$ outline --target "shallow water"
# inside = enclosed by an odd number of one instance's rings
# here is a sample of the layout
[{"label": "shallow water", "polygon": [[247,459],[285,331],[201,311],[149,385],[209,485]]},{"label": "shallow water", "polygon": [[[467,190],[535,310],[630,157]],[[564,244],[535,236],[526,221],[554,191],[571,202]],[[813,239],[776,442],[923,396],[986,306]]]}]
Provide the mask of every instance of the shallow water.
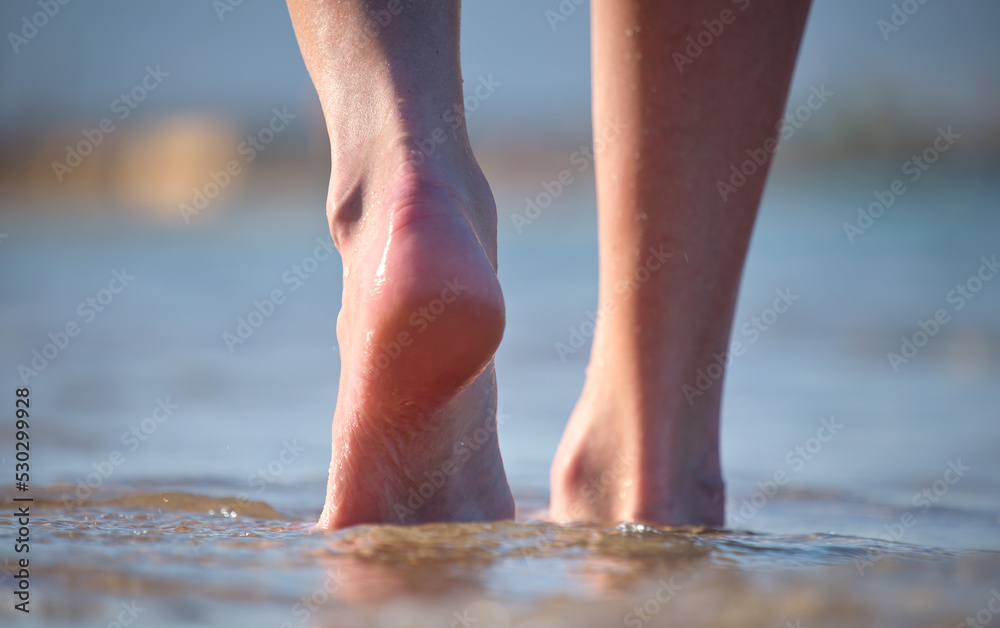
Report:
[{"label": "shallow water", "polygon": [[[264,504],[189,493],[147,493],[134,486],[119,497],[90,502],[60,499],[60,487],[40,492],[33,507],[32,622],[48,625],[112,625],[126,608],[137,614],[134,625],[375,626],[454,626],[509,627],[729,625],[749,626],[922,625],[958,624],[966,614],[986,607],[1000,576],[999,553],[950,551],[825,534],[781,535],[699,529],[663,529],[638,525],[607,527],[565,527],[536,521],[408,527],[363,526],[335,533],[305,534],[310,520],[279,513]],[[4,544],[12,541],[12,520],[0,517]],[[6,590],[0,617],[15,617]]]},{"label": "shallow water", "polygon": [[[10,485],[0,488],[1,621],[50,626],[112,625],[142,607],[134,625],[559,627],[563,626],[662,625],[952,625],[989,608],[992,591],[1000,586],[1000,420],[1000,319],[1000,283],[988,283],[913,360],[895,373],[885,356],[937,308],[949,306],[946,293],[1000,247],[996,182],[942,170],[896,212],[887,214],[853,245],[846,240],[841,225],[888,175],[876,171],[779,180],[768,192],[752,248],[733,334],[748,346],[732,364],[724,399],[723,458],[729,497],[727,531],[552,526],[544,523],[548,464],[582,381],[589,342],[563,357],[555,347],[586,322],[596,303],[593,199],[581,184],[519,233],[508,218],[536,188],[501,190],[500,260],[509,324],[497,361],[500,390],[501,446],[518,506],[518,522],[486,525],[358,528],[333,534],[305,534],[321,507],[338,368],[333,329],[343,269],[335,257],[319,263],[296,290],[283,278],[326,238],[321,212],[322,197],[300,199],[277,220],[279,200],[251,200],[189,228],[151,226],[97,207],[97,220],[7,212],[0,252],[4,298],[0,303],[0,397],[6,421],[19,380],[15,369],[47,342],[47,335],[76,320],[83,331],[29,383],[32,391],[32,615],[11,612],[13,526]],[[276,288],[288,297],[248,339],[229,350],[223,336]],[[123,268],[137,278],[89,322],[77,307]],[[755,340],[741,330],[787,288],[800,298]],[[13,430],[0,429],[0,474],[13,476]],[[147,422],[159,402],[177,406],[163,422]],[[815,439],[824,420],[843,426],[825,443]],[[137,426],[145,438],[127,438]]]}]

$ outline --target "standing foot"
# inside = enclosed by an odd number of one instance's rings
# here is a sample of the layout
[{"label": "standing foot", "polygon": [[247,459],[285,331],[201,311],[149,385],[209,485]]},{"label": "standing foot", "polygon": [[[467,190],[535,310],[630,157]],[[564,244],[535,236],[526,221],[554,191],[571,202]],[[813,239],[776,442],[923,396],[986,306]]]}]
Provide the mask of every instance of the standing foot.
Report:
[{"label": "standing foot", "polygon": [[559,522],[585,521],[609,523],[631,521],[671,525],[724,525],[724,486],[720,469],[717,437],[684,428],[691,418],[672,414],[670,408],[664,407],[656,413],[637,409],[613,391],[595,390],[598,386],[586,387],[570,419],[552,465],[550,517]]},{"label": "standing foot", "polygon": [[488,186],[474,162],[452,168],[422,168],[407,140],[373,154],[398,160],[396,167],[374,169],[389,173],[382,184],[377,173],[365,179],[374,190],[345,196],[351,200],[331,206],[331,229],[344,261],[344,299],[337,325],[342,371],[333,425],[333,452],[326,503],[318,527],[330,529],[365,523],[405,523],[494,520],[514,517],[514,506],[500,456],[496,430],[497,389],[492,357],[501,340],[505,323],[504,303],[496,272],[496,209]]}]

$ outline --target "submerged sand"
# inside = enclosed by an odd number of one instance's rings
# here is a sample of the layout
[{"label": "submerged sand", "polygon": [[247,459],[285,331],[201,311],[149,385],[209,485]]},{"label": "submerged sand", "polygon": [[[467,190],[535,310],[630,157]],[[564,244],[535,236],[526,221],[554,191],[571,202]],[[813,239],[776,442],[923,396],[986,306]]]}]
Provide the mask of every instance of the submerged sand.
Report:
[{"label": "submerged sand", "polygon": [[[608,527],[554,525],[539,521],[411,526],[362,526],[334,533],[308,534],[310,520],[298,514],[281,513],[265,503],[188,493],[147,492],[100,496],[85,502],[61,499],[62,487],[50,487],[33,503],[30,626],[180,625],[453,627],[504,628],[557,628],[583,626],[727,626],[791,628],[825,626],[959,626],[969,618],[986,627],[1000,608],[1000,552],[954,551],[827,534],[772,535],[701,528],[664,528],[630,524]],[[10,575],[1,594],[0,619],[19,625],[28,618],[14,610]],[[14,546],[13,501],[4,497],[0,526],[3,546]]]}]

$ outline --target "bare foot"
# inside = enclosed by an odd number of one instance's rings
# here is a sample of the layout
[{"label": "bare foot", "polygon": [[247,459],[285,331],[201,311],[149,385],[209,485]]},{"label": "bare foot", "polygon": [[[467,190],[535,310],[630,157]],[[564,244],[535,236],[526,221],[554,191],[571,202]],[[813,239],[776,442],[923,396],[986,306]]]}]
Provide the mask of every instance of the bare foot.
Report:
[{"label": "bare foot", "polygon": [[622,395],[602,390],[603,386],[587,385],[570,419],[552,465],[550,517],[559,522],[585,521],[610,523],[632,521],[674,525],[702,524],[721,526],[724,522],[724,489],[719,462],[717,436],[685,433],[682,421],[664,421],[628,405]]},{"label": "bare foot", "polygon": [[326,502],[318,527],[330,529],[365,523],[403,523],[492,520],[512,517],[515,510],[500,457],[496,431],[496,384],[492,360],[505,326],[504,304],[496,273],[496,211],[492,193],[473,156],[465,127],[459,53],[459,6],[457,0],[434,0],[409,4],[382,20],[365,0],[323,2],[289,1],[289,8],[306,64],[318,92],[331,142],[332,168],[328,199],[330,229],[344,264],[343,306],[337,321],[341,374],[332,432],[333,451]]},{"label": "bare foot", "polygon": [[[584,392],[573,413],[552,468],[552,514],[557,520],[645,521],[669,524],[723,524],[723,489],[719,461],[719,433],[723,370],[733,346],[729,338],[744,261],[769,161],[735,193],[720,193],[721,180],[753,150],[776,143],[774,121],[781,117],[810,2],[779,0],[740,15],[741,26],[720,39],[690,67],[682,67],[676,52],[703,27],[701,15],[730,8],[728,1],[646,2],[639,0],[603,0],[591,2],[594,136],[611,127],[619,130],[595,159],[597,190],[601,316],[597,322]],[[710,389],[693,388],[708,368],[719,370]]]},{"label": "bare foot", "polygon": [[[399,163],[369,203],[362,199],[360,209],[345,204],[331,210],[331,224],[345,267],[343,308],[336,324],[343,368],[333,426],[333,452],[326,505],[319,526],[339,528],[360,523],[402,523],[492,520],[513,517],[513,503],[501,461],[496,431],[496,387],[493,358],[505,325],[503,300],[496,274],[495,209],[492,197],[474,162],[456,171],[453,184],[445,183],[441,175],[414,163],[420,156],[404,142],[396,142]],[[378,154],[391,159],[392,147]]]}]

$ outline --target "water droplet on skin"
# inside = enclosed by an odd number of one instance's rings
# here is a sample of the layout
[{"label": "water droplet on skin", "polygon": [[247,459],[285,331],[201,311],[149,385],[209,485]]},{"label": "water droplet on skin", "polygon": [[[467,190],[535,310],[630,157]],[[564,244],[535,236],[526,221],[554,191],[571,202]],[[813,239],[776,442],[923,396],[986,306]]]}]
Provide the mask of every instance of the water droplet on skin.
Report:
[{"label": "water droplet on skin", "polygon": [[626,34],[628,37],[632,37],[633,35],[634,34],[632,29],[628,29],[626,30]]},{"label": "water droplet on skin", "polygon": [[347,278],[350,276],[350,271],[349,267],[345,266],[344,268],[343,275],[346,279]]}]

